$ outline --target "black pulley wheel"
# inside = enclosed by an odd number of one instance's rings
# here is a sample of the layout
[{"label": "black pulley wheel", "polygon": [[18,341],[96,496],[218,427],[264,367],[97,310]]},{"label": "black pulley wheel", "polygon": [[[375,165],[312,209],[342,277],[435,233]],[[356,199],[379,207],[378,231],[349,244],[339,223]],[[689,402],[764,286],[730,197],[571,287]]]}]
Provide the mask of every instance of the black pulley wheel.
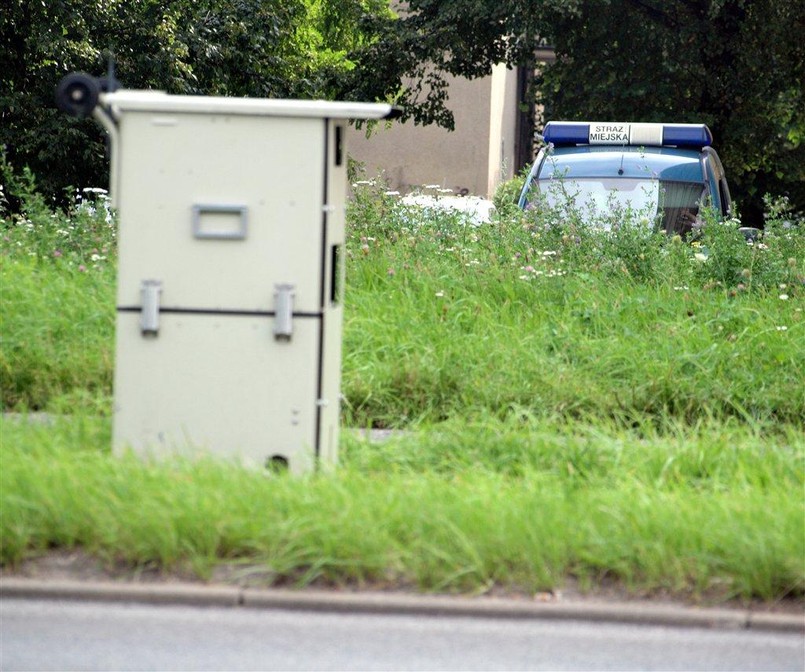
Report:
[{"label": "black pulley wheel", "polygon": [[97,79],[85,73],[73,73],[64,77],[58,85],[56,91],[56,102],[59,109],[73,116],[81,118],[90,115],[97,104],[100,91],[100,86]]}]

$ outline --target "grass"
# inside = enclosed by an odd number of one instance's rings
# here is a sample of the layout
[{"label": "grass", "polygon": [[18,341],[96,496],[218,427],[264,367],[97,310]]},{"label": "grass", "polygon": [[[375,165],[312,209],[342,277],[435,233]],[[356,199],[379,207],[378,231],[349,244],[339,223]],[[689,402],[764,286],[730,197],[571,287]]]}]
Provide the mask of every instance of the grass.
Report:
[{"label": "grass", "polygon": [[769,600],[803,593],[803,500],[791,494],[802,491],[803,437],[754,431],[736,423],[704,425],[675,432],[624,430],[613,425],[492,419],[419,430],[378,445],[347,433],[343,466],[335,476],[272,477],[211,461],[146,464],[133,457],[112,460],[108,454],[109,419],[73,416],[48,425],[3,420],[2,519],[2,559],[5,565],[53,546],[82,547],[113,564],[188,570],[207,576],[220,561],[259,564],[272,583],[413,587],[426,591],[477,592],[495,587],[528,592],[559,588],[571,579],[590,589],[604,580],[616,581],[633,593],[663,592],[707,599],[760,597]]},{"label": "grass", "polygon": [[[25,184],[16,183],[27,209],[23,216],[5,216],[0,254],[0,390],[4,410],[22,411],[22,419],[0,420],[0,563],[11,566],[54,547],[81,547],[112,565],[191,571],[208,578],[220,562],[262,567],[268,583],[389,586],[453,592],[540,591],[575,583],[588,590],[609,582],[633,593],[661,593],[709,600],[802,598],[805,593],[805,315],[805,236],[782,207],[773,208],[763,240],[749,247],[731,225],[709,222],[693,243],[671,240],[624,220],[605,235],[582,226],[573,213],[509,214],[488,226],[472,227],[458,215],[424,215],[373,189],[359,190],[350,208],[343,376],[345,426],[404,429],[382,444],[345,431],[339,472],[299,479],[249,472],[229,463],[171,461],[157,465],[109,453],[114,309],[114,229],[103,208],[79,207],[69,214],[51,213]],[[26,420],[28,411],[49,411],[48,424]]]},{"label": "grass", "polygon": [[458,217],[419,218],[381,198],[355,207],[350,249],[349,287],[344,342],[344,388],[350,420],[359,425],[402,426],[417,420],[437,421],[481,409],[504,415],[513,407],[525,407],[532,413],[576,417],[587,415],[671,415],[687,421],[711,415],[801,423],[805,406],[805,320],[802,301],[805,272],[805,235],[769,226],[766,244],[748,247],[734,225],[711,224],[704,239],[691,246],[627,223],[607,236],[573,224],[546,228],[543,223],[516,216],[485,227],[470,227]]},{"label": "grass", "polygon": [[509,298],[461,286],[462,276],[424,277],[415,271],[410,277],[379,279],[375,288],[387,307],[381,314],[370,305],[378,299],[368,292],[355,296],[346,318],[344,388],[355,423],[397,427],[415,419],[441,420],[469,409],[489,409],[502,414],[515,405],[539,413],[560,413],[574,417],[589,414],[667,414],[691,420],[708,414],[797,421],[805,407],[803,314],[776,297],[729,296],[727,292],[677,291],[672,286],[634,287],[621,283],[596,286],[594,280],[567,278],[550,285],[516,287]]},{"label": "grass", "polygon": [[39,263],[30,259],[16,260],[0,257],[0,325],[0,397],[4,409],[48,410],[58,412],[79,406],[85,408],[108,408],[113,369],[114,337],[114,269],[110,267],[87,272]]}]

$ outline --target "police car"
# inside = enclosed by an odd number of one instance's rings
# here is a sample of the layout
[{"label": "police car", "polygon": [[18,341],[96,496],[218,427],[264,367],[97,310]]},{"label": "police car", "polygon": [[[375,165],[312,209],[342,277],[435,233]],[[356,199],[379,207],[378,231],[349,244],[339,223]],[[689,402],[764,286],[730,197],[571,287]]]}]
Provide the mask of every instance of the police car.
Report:
[{"label": "police car", "polygon": [[560,208],[572,207],[586,221],[609,228],[607,214],[616,211],[633,213],[671,234],[686,234],[700,222],[701,208],[710,207],[718,217],[725,218],[731,214],[732,202],[722,163],[712,145],[712,134],[705,124],[565,122],[550,121],[544,128],[543,136],[546,146],[540,150],[521,192],[519,203],[521,209]]}]

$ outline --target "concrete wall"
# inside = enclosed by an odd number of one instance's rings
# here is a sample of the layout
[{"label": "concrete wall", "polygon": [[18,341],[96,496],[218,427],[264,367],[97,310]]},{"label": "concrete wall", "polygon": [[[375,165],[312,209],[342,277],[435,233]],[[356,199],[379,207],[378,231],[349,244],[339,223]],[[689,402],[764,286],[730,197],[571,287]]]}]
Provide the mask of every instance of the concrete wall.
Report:
[{"label": "concrete wall", "polygon": [[515,168],[515,151],[518,109],[516,72],[499,64],[490,76],[475,80],[452,78],[449,83],[447,105],[454,113],[456,129],[452,133],[435,126],[416,126],[411,122],[404,124],[394,121],[388,129],[382,122],[368,139],[364,130],[349,130],[348,151],[351,157],[365,165],[367,177],[373,177],[382,173],[392,189],[405,193],[425,185],[438,185],[456,192],[490,197],[501,180],[510,178]]}]

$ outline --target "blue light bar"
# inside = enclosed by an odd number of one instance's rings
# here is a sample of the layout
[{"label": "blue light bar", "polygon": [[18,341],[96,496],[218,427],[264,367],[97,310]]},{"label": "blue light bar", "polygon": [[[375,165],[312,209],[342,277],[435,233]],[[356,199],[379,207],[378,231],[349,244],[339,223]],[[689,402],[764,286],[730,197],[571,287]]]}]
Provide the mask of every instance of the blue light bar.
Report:
[{"label": "blue light bar", "polygon": [[546,143],[553,143],[554,145],[577,144],[589,144],[589,124],[585,123],[565,122],[552,122],[547,123],[543,132],[543,136]]},{"label": "blue light bar", "polygon": [[668,146],[701,148],[712,144],[712,135],[708,127],[703,124],[622,123],[618,122],[575,122],[551,121],[546,124],[543,135],[546,142],[556,145],[597,145]]},{"label": "blue light bar", "polygon": [[663,124],[663,145],[671,145],[693,147],[702,147],[712,145],[713,137],[709,128],[704,124]]}]

